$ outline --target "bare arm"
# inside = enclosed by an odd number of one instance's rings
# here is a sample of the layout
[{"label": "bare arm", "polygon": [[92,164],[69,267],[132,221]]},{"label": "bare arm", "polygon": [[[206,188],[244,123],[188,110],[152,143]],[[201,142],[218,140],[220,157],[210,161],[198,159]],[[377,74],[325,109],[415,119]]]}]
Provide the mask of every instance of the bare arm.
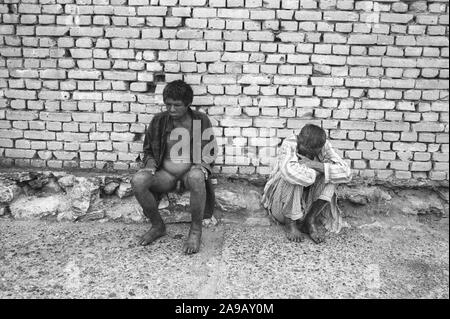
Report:
[{"label": "bare arm", "polygon": [[297,153],[297,155],[299,159],[299,163],[304,165],[312,169],[321,174],[324,174],[325,168],[323,163],[318,161],[312,160],[307,157]]},{"label": "bare arm", "polygon": [[151,145],[152,135],[151,133],[153,121],[152,121],[149,126],[148,130],[146,131],[143,146],[143,154],[144,152],[143,163],[144,167],[142,170],[148,171],[154,174],[156,170],[156,161],[153,155],[153,153]]}]

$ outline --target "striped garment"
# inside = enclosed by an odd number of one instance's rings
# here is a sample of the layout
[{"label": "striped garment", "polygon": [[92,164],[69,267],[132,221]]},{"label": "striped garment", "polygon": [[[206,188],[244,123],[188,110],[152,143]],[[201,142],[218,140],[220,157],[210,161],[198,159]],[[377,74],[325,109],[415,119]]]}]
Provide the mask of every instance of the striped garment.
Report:
[{"label": "striped garment", "polygon": [[273,168],[268,181],[265,186],[262,201],[265,208],[267,208],[272,217],[278,221],[283,223],[285,217],[295,220],[303,219],[313,202],[318,199],[322,199],[330,203],[323,212],[321,218],[322,222],[327,230],[334,232],[339,232],[343,225],[335,194],[335,190],[336,184],[350,182],[352,173],[347,163],[334,151],[330,142],[326,141],[322,151],[316,159],[324,164],[324,174],[320,174],[300,163],[296,152],[297,148],[297,140],[295,134],[284,140],[278,151],[278,158]]}]

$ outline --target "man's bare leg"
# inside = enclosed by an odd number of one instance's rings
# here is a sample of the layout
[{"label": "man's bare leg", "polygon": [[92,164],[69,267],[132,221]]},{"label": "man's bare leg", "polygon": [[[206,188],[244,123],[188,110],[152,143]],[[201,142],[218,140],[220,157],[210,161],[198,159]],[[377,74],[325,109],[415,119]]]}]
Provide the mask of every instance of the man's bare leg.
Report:
[{"label": "man's bare leg", "polygon": [[299,242],[303,241],[304,237],[303,235],[298,228],[296,224],[296,221],[289,218],[285,217],[284,225],[284,229],[288,240],[295,242]]},{"label": "man's bare leg", "polygon": [[328,203],[327,201],[321,199],[317,199],[311,206],[310,209],[307,214],[305,220],[305,224],[304,224],[306,232],[307,232],[312,240],[317,244],[321,243],[325,240],[324,235],[320,233],[317,229],[316,224],[316,220],[318,216],[322,211]]},{"label": "man's bare leg", "polygon": [[197,253],[200,249],[202,230],[202,223],[206,200],[206,195],[205,176],[201,169],[191,169],[184,177],[184,182],[186,186],[190,191],[190,203],[191,221],[191,225],[188,237],[183,247],[184,253],[189,254]]},{"label": "man's bare leg", "polygon": [[176,185],[176,178],[164,170],[159,170],[153,176],[150,172],[138,171],[133,177],[132,184],[135,196],[140,205],[142,206],[145,216],[149,218],[152,224],[151,229],[142,236],[138,244],[143,245],[147,245],[166,234],[166,228],[164,222],[159,213],[157,203],[153,193],[164,193],[173,189]]}]

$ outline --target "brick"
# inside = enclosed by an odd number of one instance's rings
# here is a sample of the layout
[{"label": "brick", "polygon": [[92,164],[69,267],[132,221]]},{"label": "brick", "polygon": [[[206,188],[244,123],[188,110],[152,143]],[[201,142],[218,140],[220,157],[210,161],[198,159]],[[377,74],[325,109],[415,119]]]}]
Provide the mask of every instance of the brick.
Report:
[{"label": "brick", "polygon": [[92,70],[93,71],[83,70],[69,70],[68,74],[68,78],[78,79],[87,80],[87,79],[98,80],[100,79],[101,73],[100,71],[96,71]]},{"label": "brick", "polygon": [[415,111],[415,104],[412,102],[398,102],[396,108],[397,110],[406,111]]},{"label": "brick", "polygon": [[4,91],[5,97],[13,99],[35,99],[37,98],[36,93],[36,91],[30,90],[13,90],[9,89]]},{"label": "brick", "polygon": [[322,12],[308,11],[296,11],[295,14],[295,19],[301,21],[318,21],[322,20]]},{"label": "brick", "polygon": [[6,110],[5,118],[8,120],[13,120],[32,121],[38,119],[38,113],[34,112],[26,111],[24,111]]},{"label": "brick", "polygon": [[66,35],[69,31],[69,27],[61,26],[37,26],[36,29],[36,35],[41,36],[61,36]]},{"label": "brick", "polygon": [[105,28],[105,37],[108,38],[139,38],[140,34],[140,30],[135,28]]},{"label": "brick", "polygon": [[410,170],[413,171],[430,171],[432,168],[432,163],[430,162],[413,162],[412,161]]},{"label": "brick", "polygon": [[69,142],[85,142],[89,141],[87,133],[79,133],[67,132],[64,132],[60,133],[56,133],[56,140],[60,141]]},{"label": "brick", "polygon": [[232,75],[203,75],[202,77],[204,85],[205,84],[235,84],[237,83],[236,76]]},{"label": "brick", "polygon": [[266,41],[273,42],[275,38],[274,34],[272,32],[268,31],[250,31],[248,34],[248,36],[249,40],[254,41]]},{"label": "brick", "polygon": [[107,80],[112,80],[131,81],[136,81],[137,79],[137,74],[136,72],[122,71],[105,71],[104,73],[103,71],[104,78]]},{"label": "brick", "polygon": [[284,76],[276,75],[273,80],[273,84],[278,85],[307,85],[307,78],[302,76]]},{"label": "brick", "polygon": [[74,91],[72,95],[73,100],[101,100],[102,98],[102,93],[98,92],[84,92]]},{"label": "brick", "polygon": [[131,123],[136,122],[136,114],[118,113],[104,113],[103,118],[105,122],[127,123]]},{"label": "brick", "polygon": [[74,121],[79,122],[101,122],[102,120],[102,115],[98,113],[80,112],[72,112],[72,117]]},{"label": "brick", "polygon": [[70,36],[81,37],[99,37],[103,36],[103,28],[99,27],[74,27],[70,28]]},{"label": "brick", "polygon": [[395,151],[400,151],[415,152],[413,151],[421,152],[425,152],[427,149],[426,144],[422,143],[408,143],[398,142],[394,142],[392,145],[392,149]]},{"label": "brick", "polygon": [[449,41],[447,37],[443,36],[418,36],[417,39],[417,45],[422,46],[426,46],[435,47],[433,46],[442,47],[448,47],[449,45]]},{"label": "brick", "polygon": [[192,17],[199,18],[211,18],[217,16],[217,9],[211,8],[193,8],[192,13]]},{"label": "brick", "polygon": [[319,55],[315,54],[311,56],[311,62],[320,64],[331,65],[345,65],[346,61],[346,57],[342,56],[324,55]]},{"label": "brick", "polygon": [[330,21],[358,21],[359,17],[358,13],[354,12],[331,11],[330,11],[325,11],[323,15],[323,20]]},{"label": "brick", "polygon": [[257,117],[259,118],[254,118],[253,123],[254,121],[253,126],[256,127],[268,127],[273,128],[277,127],[281,128],[285,127],[286,123],[286,119],[274,118],[267,118]]},{"label": "brick", "polygon": [[424,80],[418,79],[417,81],[416,79],[416,83],[415,87],[418,89],[447,89],[449,88],[449,84],[447,80]]},{"label": "brick", "polygon": [[357,34],[350,34],[348,39],[347,44],[351,44],[368,45],[372,45],[377,43],[378,39],[377,35],[369,34],[371,35]]},{"label": "brick", "polygon": [[340,124],[340,128],[346,130],[364,130],[373,131],[375,127],[375,123],[374,122],[364,121],[341,121]]},{"label": "brick", "polygon": [[344,79],[340,78],[322,77],[311,77],[310,79],[312,83],[313,86],[342,86],[344,83]]},{"label": "brick", "polygon": [[392,23],[405,24],[411,22],[414,17],[412,14],[408,14],[388,13],[381,13],[380,18],[380,22]]},{"label": "brick", "polygon": [[417,132],[441,132],[445,130],[444,124],[440,123],[436,123],[430,122],[428,123],[424,122],[420,122],[422,123],[418,123],[412,124],[412,129]]},{"label": "brick", "polygon": [[40,70],[39,72],[40,78],[45,79],[65,79],[66,77],[66,73],[64,70],[52,69],[48,69],[44,70]]},{"label": "brick", "polygon": [[394,88],[405,89],[414,88],[415,86],[415,80],[413,79],[381,79],[381,82],[380,87],[385,88]]},{"label": "brick", "polygon": [[39,119],[42,120],[47,121],[66,122],[70,122],[72,121],[72,117],[71,113],[59,113],[45,112],[41,112],[39,115]]},{"label": "brick", "polygon": [[111,132],[111,140],[114,141],[119,141],[130,142],[134,140],[134,134],[132,133],[123,133]]},{"label": "brick", "polygon": [[251,127],[252,125],[252,119],[250,118],[244,118],[236,119],[227,118],[220,120],[220,125],[226,127]]},{"label": "brick", "polygon": [[378,79],[364,78],[347,78],[345,81],[345,86],[348,87],[360,87],[364,88],[371,87],[380,87],[380,80]]},{"label": "brick", "polygon": [[165,40],[158,40],[148,39],[146,40],[135,40],[134,45],[135,48],[140,49],[160,50],[165,50],[169,49],[169,42]]},{"label": "brick", "polygon": [[59,151],[54,151],[53,153],[55,157],[59,160],[73,160],[78,158],[78,154],[77,152]]},{"label": "brick", "polygon": [[223,18],[245,19],[247,19],[250,17],[250,13],[249,10],[245,9],[223,9],[219,8],[217,12],[217,16]]},{"label": "brick", "polygon": [[24,138],[28,139],[37,140],[55,140],[55,132],[41,131],[24,131]]},{"label": "brick", "polygon": [[252,84],[265,85],[269,85],[271,82],[271,80],[269,76],[259,75],[245,75],[241,77],[240,77],[238,81],[238,83],[243,84]]},{"label": "brick", "polygon": [[15,149],[11,149],[7,148],[6,150],[5,148],[5,155],[6,157],[17,158],[32,158],[35,156],[36,152],[35,150]]},{"label": "brick", "polygon": [[104,92],[103,95],[103,100],[108,101],[128,102],[135,102],[136,100],[136,95],[128,93],[110,92]]},{"label": "brick", "polygon": [[0,55],[6,57],[18,57],[22,56],[21,49],[19,48],[15,48],[9,47],[7,48],[0,48]]},{"label": "brick", "polygon": [[433,172],[429,172],[429,176],[431,180],[443,180],[448,179],[448,176],[445,171],[441,172],[435,172],[431,171]]},{"label": "brick", "polygon": [[381,61],[383,60],[379,57],[371,57],[353,56],[349,56],[347,59],[347,64],[349,65],[353,65],[372,66],[381,66]]},{"label": "brick", "polygon": [[286,105],[286,99],[281,97],[261,97],[259,100],[258,106],[263,107],[274,107],[272,106],[281,107],[285,107]]},{"label": "brick", "polygon": [[401,131],[405,132],[409,131],[410,127],[410,125],[409,123],[399,122],[376,122],[376,130],[379,131]]}]

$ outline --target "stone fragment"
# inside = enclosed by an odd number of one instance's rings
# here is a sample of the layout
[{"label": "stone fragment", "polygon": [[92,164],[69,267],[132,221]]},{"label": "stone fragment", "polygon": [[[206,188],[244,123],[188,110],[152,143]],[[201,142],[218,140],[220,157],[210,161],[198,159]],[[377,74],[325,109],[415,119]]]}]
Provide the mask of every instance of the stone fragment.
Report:
[{"label": "stone fragment", "polygon": [[21,192],[21,188],[14,182],[10,180],[4,179],[0,179],[0,204],[7,204],[12,202]]},{"label": "stone fragment", "polygon": [[59,178],[58,177],[58,182],[61,187],[65,189],[66,189],[73,186],[75,181],[75,176],[73,175],[65,175]]},{"label": "stone fragment", "polygon": [[73,186],[68,193],[70,200],[72,209],[77,217],[84,215],[88,212],[90,207],[97,201],[99,200],[99,186],[96,179],[93,178],[91,179],[83,177],[77,177]]},{"label": "stone fragment", "polygon": [[164,209],[168,208],[170,204],[168,199],[167,196],[164,196],[159,203],[158,208],[159,209]]},{"label": "stone fragment", "polygon": [[119,183],[113,181],[108,183],[107,183],[103,189],[103,192],[107,195],[112,195],[120,185]]},{"label": "stone fragment", "polygon": [[203,227],[209,228],[208,227],[216,226],[218,224],[218,220],[213,216],[211,218],[205,219],[202,221]]},{"label": "stone fragment", "polygon": [[22,219],[26,220],[31,219],[40,219],[52,217],[56,217],[58,213],[66,211],[70,209],[70,208],[65,197],[66,196],[56,195],[45,197],[23,197],[18,199],[10,205],[11,214],[14,219]]},{"label": "stone fragment", "polygon": [[103,219],[105,216],[105,211],[103,210],[98,210],[90,212],[89,211],[86,215],[80,216],[78,219],[77,217],[77,221],[93,221]]},{"label": "stone fragment", "polygon": [[241,191],[238,189],[234,190],[224,189],[216,189],[215,193],[216,197],[216,203],[218,208],[224,212],[232,212],[237,213],[246,210],[251,212],[255,211],[262,210],[261,203],[261,195],[257,191],[253,190]]},{"label": "stone fragment", "polygon": [[343,200],[347,200],[353,204],[362,205],[366,205],[370,203],[389,202],[392,198],[390,194],[378,187],[366,186],[348,187],[344,186],[338,189],[338,197]]},{"label": "stone fragment", "polygon": [[121,198],[127,197],[133,194],[133,191],[131,183],[126,182],[122,182],[116,191],[118,197]]},{"label": "stone fragment", "polygon": [[41,175],[40,175],[36,178],[29,181],[28,180],[28,184],[31,188],[32,189],[37,190],[41,190],[45,183],[46,184],[48,181],[48,177]]},{"label": "stone fragment", "polygon": [[47,183],[43,186],[42,191],[49,194],[56,194],[61,193],[62,189],[58,182],[53,178],[50,178]]}]

